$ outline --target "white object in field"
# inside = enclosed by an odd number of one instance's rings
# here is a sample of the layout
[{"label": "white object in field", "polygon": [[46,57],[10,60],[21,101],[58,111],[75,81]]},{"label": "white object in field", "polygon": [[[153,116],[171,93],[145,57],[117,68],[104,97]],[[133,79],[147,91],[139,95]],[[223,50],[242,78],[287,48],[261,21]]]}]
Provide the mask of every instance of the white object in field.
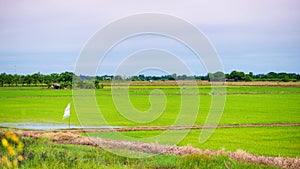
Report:
[{"label": "white object in field", "polygon": [[70,117],[70,102],[65,109],[64,113],[63,118],[64,119],[68,117]]}]

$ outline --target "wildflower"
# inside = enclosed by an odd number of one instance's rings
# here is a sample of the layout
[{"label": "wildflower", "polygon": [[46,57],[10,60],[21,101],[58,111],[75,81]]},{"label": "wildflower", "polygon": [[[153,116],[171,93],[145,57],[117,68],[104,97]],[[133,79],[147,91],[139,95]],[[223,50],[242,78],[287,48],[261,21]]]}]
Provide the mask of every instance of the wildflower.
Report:
[{"label": "wildflower", "polygon": [[16,167],[18,166],[18,160],[16,158],[13,162],[13,166]]},{"label": "wildflower", "polygon": [[8,146],[8,148],[7,148],[9,153],[11,156],[15,156],[16,154],[16,153],[13,147],[12,146]]},{"label": "wildflower", "polygon": [[2,141],[1,139],[3,147],[7,147],[9,145],[7,140],[4,138],[2,138]]},{"label": "wildflower", "polygon": [[20,141],[17,147],[17,151],[21,152],[23,149],[23,145]]},{"label": "wildflower", "polygon": [[9,139],[11,137],[11,133],[7,131],[5,133],[5,137]]},{"label": "wildflower", "polygon": [[[5,165],[5,168],[18,168],[18,167],[20,164],[20,162],[24,161],[24,156],[17,154],[23,151],[24,144],[22,143],[17,135],[13,133],[11,133],[7,131],[4,135],[6,135],[2,138],[0,138],[1,140],[2,145],[7,151],[6,150],[4,154],[1,153],[0,160],[0,166]],[[0,145],[1,147],[1,143]]]},{"label": "wildflower", "polygon": [[7,157],[6,156],[2,156],[1,161],[1,163],[5,164],[7,161]]},{"label": "wildflower", "polygon": [[19,155],[17,159],[19,160],[17,161],[23,161],[24,159],[25,158],[21,155]]},{"label": "wildflower", "polygon": [[11,134],[11,140],[15,142],[16,143],[20,142],[19,141],[19,139],[15,134]]},{"label": "wildflower", "polygon": [[6,164],[8,168],[12,168],[12,165],[10,161],[7,161]]}]

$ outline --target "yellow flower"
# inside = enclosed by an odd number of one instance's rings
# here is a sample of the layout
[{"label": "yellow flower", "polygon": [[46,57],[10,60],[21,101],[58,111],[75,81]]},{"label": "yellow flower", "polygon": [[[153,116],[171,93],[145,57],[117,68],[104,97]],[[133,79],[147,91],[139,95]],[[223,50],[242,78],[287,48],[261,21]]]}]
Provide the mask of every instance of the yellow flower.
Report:
[{"label": "yellow flower", "polygon": [[8,160],[6,164],[8,168],[11,168],[12,166],[11,162],[9,161]]},{"label": "yellow flower", "polygon": [[19,155],[17,159],[20,161],[23,161],[24,159],[25,158],[21,155]]},{"label": "yellow flower", "polygon": [[11,140],[15,142],[16,143],[20,142],[19,141],[19,139],[15,134],[11,134]]},{"label": "yellow flower", "polygon": [[3,147],[5,147],[9,146],[8,141],[4,138],[2,138],[2,141],[1,139]]},{"label": "yellow flower", "polygon": [[16,154],[16,153],[13,147],[12,146],[8,146],[8,148],[7,148],[9,152],[9,153],[11,156],[15,156]]},{"label": "yellow flower", "polygon": [[23,145],[20,141],[17,147],[17,149],[20,153],[23,149]]},{"label": "yellow flower", "polygon": [[11,137],[11,133],[7,131],[5,133],[5,137],[9,139]]},{"label": "yellow flower", "polygon": [[13,162],[14,167],[17,167],[18,165],[18,160],[16,158]]},{"label": "yellow flower", "polygon": [[6,156],[2,156],[1,160],[2,161],[0,162],[5,164],[7,161],[7,157]]}]

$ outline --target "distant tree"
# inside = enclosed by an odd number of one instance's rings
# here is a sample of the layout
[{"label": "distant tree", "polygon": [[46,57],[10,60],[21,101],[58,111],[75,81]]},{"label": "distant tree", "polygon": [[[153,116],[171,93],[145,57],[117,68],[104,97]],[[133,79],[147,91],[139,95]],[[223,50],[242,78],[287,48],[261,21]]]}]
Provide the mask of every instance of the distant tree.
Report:
[{"label": "distant tree", "polygon": [[286,75],[280,80],[284,82],[289,82],[290,80],[289,76],[287,75]]},{"label": "distant tree", "polygon": [[133,76],[129,78],[131,79],[129,80],[134,81],[139,81],[139,77],[137,76]]},{"label": "distant tree", "polygon": [[50,75],[52,83],[58,83],[59,81],[59,75],[57,73],[53,73]]},{"label": "distant tree", "polygon": [[101,84],[99,80],[95,80],[95,88],[97,89],[101,89],[105,86],[102,84]]},{"label": "distant tree", "polygon": [[49,89],[52,85],[51,75],[44,75],[43,78],[44,83],[46,84]]},{"label": "distant tree", "polygon": [[19,81],[20,85],[21,83],[23,87],[24,86],[26,82],[25,79],[25,75],[21,75]]},{"label": "distant tree", "polygon": [[243,72],[236,71],[232,71],[229,76],[229,78],[234,79],[236,81],[240,81],[245,80],[245,73]]},{"label": "distant tree", "polygon": [[172,75],[172,80],[176,80],[177,79],[177,75],[178,74],[174,73]]},{"label": "distant tree", "polygon": [[60,82],[72,82],[73,77],[74,75],[74,73],[70,72],[64,72],[59,75],[57,80]]},{"label": "distant tree", "polygon": [[121,75],[117,75],[113,77],[114,80],[119,81],[123,80],[122,76]]},{"label": "distant tree", "polygon": [[1,87],[3,87],[5,83],[6,79],[6,73],[1,73],[0,76],[0,83]]},{"label": "distant tree", "polygon": [[186,75],[184,74],[182,75],[178,75],[177,78],[179,80],[188,80],[190,78]]},{"label": "distant tree", "polygon": [[13,85],[13,79],[14,81],[13,75],[9,74],[6,76],[6,82],[10,87],[11,85],[12,83]]},{"label": "distant tree", "polygon": [[245,81],[252,81],[252,77],[248,75],[247,74],[244,78]]},{"label": "distant tree", "polygon": [[210,78],[207,80],[212,81],[225,81],[225,74],[223,72],[217,71],[219,72],[212,73],[208,73],[208,75],[206,75]]},{"label": "distant tree", "polygon": [[33,80],[31,76],[32,75],[26,75],[25,78],[25,82],[28,86],[32,86],[31,85],[33,81]]},{"label": "distant tree", "polygon": [[16,74],[14,74],[13,77],[13,84],[14,82],[15,86],[18,86],[18,84],[20,80],[20,75]]},{"label": "distant tree", "polygon": [[253,72],[249,72],[248,76],[251,78],[253,78],[254,74],[253,76]]},{"label": "distant tree", "polygon": [[139,80],[144,81],[146,80],[145,76],[143,74],[138,76],[139,78]]},{"label": "distant tree", "polygon": [[40,73],[39,72],[37,73],[33,73],[35,74],[31,75],[31,77],[33,81],[32,81],[35,86],[38,86],[36,85],[40,84],[40,82],[42,78]]}]

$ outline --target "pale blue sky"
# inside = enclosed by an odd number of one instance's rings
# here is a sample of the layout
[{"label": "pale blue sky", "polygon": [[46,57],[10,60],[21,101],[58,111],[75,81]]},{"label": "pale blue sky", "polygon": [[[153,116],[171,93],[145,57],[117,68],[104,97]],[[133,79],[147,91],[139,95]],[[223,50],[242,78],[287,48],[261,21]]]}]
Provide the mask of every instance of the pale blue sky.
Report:
[{"label": "pale blue sky", "polygon": [[[76,60],[87,40],[98,30],[118,19],[135,14],[148,12],[169,14],[185,20],[194,25],[207,36],[216,49],[226,72],[237,70],[258,73],[266,73],[271,71],[280,72],[291,72],[300,73],[300,1],[296,0],[230,0],[224,1],[214,0],[176,1],[172,0],[160,1],[133,0],[121,1],[112,0],[102,1],[70,1],[63,0],[59,1],[49,0],[45,1],[33,0],[0,0],[0,72],[25,74],[39,72],[47,74],[54,72],[73,71]],[[154,37],[145,37],[145,46],[152,46],[163,48],[174,48],[189,65],[193,72],[197,74],[207,74],[201,64],[193,61],[191,56],[176,44],[171,43],[167,40]],[[112,53],[100,67],[98,73],[103,74],[113,74],[115,65],[122,60]],[[141,45],[141,39],[137,42],[133,38],[127,48],[121,48],[116,53],[129,53],[134,50],[131,46]],[[179,74],[182,72],[173,72]]]}]

